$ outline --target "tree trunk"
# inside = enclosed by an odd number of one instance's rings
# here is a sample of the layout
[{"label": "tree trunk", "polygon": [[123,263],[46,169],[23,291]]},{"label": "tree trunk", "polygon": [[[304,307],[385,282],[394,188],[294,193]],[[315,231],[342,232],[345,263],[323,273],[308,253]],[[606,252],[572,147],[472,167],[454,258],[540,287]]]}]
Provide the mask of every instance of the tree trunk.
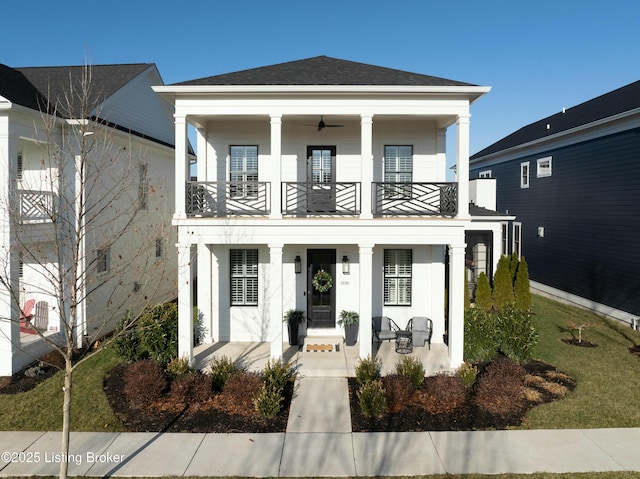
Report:
[{"label": "tree trunk", "polygon": [[66,479],[68,475],[68,461],[65,459],[69,457],[70,437],[71,400],[73,364],[72,366],[72,349],[70,346],[65,354],[65,371],[63,393],[63,416],[62,437],[61,450],[62,456],[60,464],[60,470],[59,475],[60,479]]}]

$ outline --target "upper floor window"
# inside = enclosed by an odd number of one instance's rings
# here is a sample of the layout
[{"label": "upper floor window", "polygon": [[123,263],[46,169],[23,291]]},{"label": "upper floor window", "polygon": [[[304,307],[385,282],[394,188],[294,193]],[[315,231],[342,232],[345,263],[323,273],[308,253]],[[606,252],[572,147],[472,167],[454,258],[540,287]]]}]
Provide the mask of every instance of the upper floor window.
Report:
[{"label": "upper floor window", "polygon": [[231,287],[231,305],[258,305],[258,249],[232,249],[230,253]]},{"label": "upper floor window", "polygon": [[478,178],[492,178],[492,171],[490,170],[487,170],[479,172]]},{"label": "upper floor window", "polygon": [[146,210],[148,207],[149,189],[148,163],[143,163],[139,165],[139,181],[138,200],[139,208]]},{"label": "upper floor window", "polygon": [[254,182],[258,182],[258,145],[248,146],[237,145],[230,148],[230,167],[231,197],[253,197],[257,196],[257,186]]},{"label": "upper floor window", "polygon": [[549,157],[541,158],[537,160],[537,177],[547,177],[552,175],[552,158],[550,155]]},{"label": "upper floor window", "polygon": [[392,185],[385,185],[385,198],[398,197],[406,197],[411,195],[411,185],[393,185],[393,183],[412,183],[413,167],[413,147],[409,145],[386,145],[384,157],[384,183],[392,183]]},{"label": "upper floor window", "polygon": [[161,237],[157,237],[155,241],[155,255],[156,259],[161,259],[164,255],[163,239]]},{"label": "upper floor window", "polygon": [[524,162],[520,164],[520,187],[523,188],[529,188],[529,178],[530,172],[529,170],[530,166],[529,162]]},{"label": "upper floor window", "polygon": [[98,273],[104,273],[109,271],[110,267],[110,249],[108,246],[97,250],[96,267]]},{"label": "upper floor window", "polygon": [[389,249],[384,251],[384,305],[411,305],[412,273],[412,249]]}]

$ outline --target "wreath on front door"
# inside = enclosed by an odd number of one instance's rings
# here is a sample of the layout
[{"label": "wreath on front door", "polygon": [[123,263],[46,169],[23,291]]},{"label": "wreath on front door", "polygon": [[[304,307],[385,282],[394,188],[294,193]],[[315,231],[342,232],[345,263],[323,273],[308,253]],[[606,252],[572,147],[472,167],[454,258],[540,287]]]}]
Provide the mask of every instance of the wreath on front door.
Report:
[{"label": "wreath on front door", "polygon": [[312,278],[312,284],[315,289],[320,293],[324,293],[330,290],[333,284],[333,280],[330,274],[321,268]]}]

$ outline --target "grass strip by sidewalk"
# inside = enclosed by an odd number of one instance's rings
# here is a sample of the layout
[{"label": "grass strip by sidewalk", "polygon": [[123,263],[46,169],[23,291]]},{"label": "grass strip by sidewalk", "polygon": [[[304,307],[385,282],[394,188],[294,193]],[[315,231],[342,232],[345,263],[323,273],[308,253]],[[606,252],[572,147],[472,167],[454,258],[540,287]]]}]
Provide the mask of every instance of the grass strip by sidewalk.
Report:
[{"label": "grass strip by sidewalk", "polygon": [[[123,360],[114,351],[109,349],[97,353],[78,366],[73,375],[71,429],[75,431],[92,431],[101,432],[126,430],[111,410],[103,390],[103,380],[107,372]],[[63,372],[58,372],[52,377],[42,382],[31,391],[10,395],[0,395],[0,430],[32,430],[51,431],[62,430],[62,402]]]}]

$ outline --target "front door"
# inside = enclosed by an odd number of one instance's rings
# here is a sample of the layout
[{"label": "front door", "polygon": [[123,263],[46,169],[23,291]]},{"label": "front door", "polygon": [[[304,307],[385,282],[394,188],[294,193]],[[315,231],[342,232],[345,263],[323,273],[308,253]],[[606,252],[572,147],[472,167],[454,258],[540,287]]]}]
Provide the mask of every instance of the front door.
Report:
[{"label": "front door", "polygon": [[336,150],[336,146],[310,146],[306,148],[308,161],[307,168],[307,211],[311,213],[321,213],[334,212],[336,209],[336,197],[335,172]]},{"label": "front door", "polygon": [[307,267],[307,314],[309,318],[309,328],[315,329],[320,328],[335,328],[335,273],[336,249],[310,249],[307,253],[308,262]]}]

